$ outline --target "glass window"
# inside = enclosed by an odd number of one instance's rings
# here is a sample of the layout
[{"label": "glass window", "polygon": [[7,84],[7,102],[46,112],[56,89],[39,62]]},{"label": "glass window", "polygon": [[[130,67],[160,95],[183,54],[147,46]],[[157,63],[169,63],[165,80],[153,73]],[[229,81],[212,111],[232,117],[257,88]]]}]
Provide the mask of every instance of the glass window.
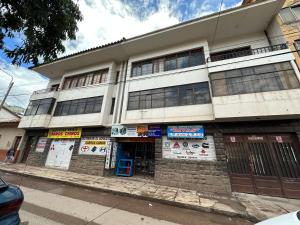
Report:
[{"label": "glass window", "polygon": [[77,87],[78,79],[78,77],[76,76],[74,77],[72,77],[70,87],[68,88],[72,88]]},{"label": "glass window", "polygon": [[115,98],[112,98],[111,106],[110,111],[110,115],[112,115],[114,111],[115,102]]},{"label": "glass window", "polygon": [[60,102],[58,102],[55,109],[54,116],[58,116],[61,115],[62,103]]},{"label": "glass window", "polygon": [[55,101],[55,99],[51,98],[46,98],[48,99],[35,100],[30,102],[25,113],[25,115],[32,115],[47,114],[51,114],[52,109]]},{"label": "glass window", "polygon": [[200,50],[195,50],[191,52],[190,66],[195,66],[205,64],[204,54],[202,49]]},{"label": "glass window", "polygon": [[68,102],[64,102],[63,106],[62,104],[61,115],[63,116],[64,115],[68,115],[70,106],[71,105],[71,101],[66,101]]},{"label": "glass window", "polygon": [[184,52],[186,53],[182,53],[178,54],[177,61],[177,68],[185,68],[189,66],[189,52]]},{"label": "glass window", "polygon": [[86,77],[85,86],[92,85],[93,83],[93,74],[87,74]]},{"label": "glass window", "polygon": [[194,104],[206,104],[211,102],[211,100],[210,95],[208,82],[205,82],[201,83],[192,85],[194,86]]},{"label": "glass window", "polygon": [[144,62],[142,65],[142,75],[152,74],[150,73],[154,72],[152,70],[152,66],[153,68],[152,62]]},{"label": "glass window", "polygon": [[141,67],[140,63],[134,63],[136,64],[132,64],[132,77],[139,76],[141,76]]},{"label": "glass window", "polygon": [[152,99],[151,99],[152,101],[151,106],[152,104],[152,108],[157,108],[164,107],[164,89],[155,89],[153,90],[152,91]]},{"label": "glass window", "polygon": [[161,59],[157,59],[153,61],[153,73],[157,73],[165,71],[164,70],[164,58],[159,58]]},{"label": "glass window", "polygon": [[174,70],[177,68],[177,64],[176,66],[177,62],[176,55],[172,55],[174,56],[170,56],[166,57],[165,62],[165,71]]},{"label": "glass window", "polygon": [[289,62],[284,62],[282,63],[272,64],[247,68],[226,71],[224,77],[222,77],[222,73],[216,73],[210,75],[213,93],[215,97],[216,96],[235,95],[240,94],[261,92],[270,91],[282,90],[295,88],[299,88],[299,82],[294,71]]},{"label": "glass window", "polygon": [[108,72],[104,71],[101,75],[101,78],[100,83],[106,83],[107,81]]},{"label": "glass window", "polygon": [[77,86],[80,87],[84,86],[86,77],[86,75],[83,75],[79,76],[79,77]]},{"label": "glass window", "polygon": [[93,80],[93,84],[97,84],[101,83],[101,74],[102,73],[98,72],[94,74]]},{"label": "glass window", "polygon": [[297,6],[292,7],[292,10],[297,20],[299,20],[300,18],[300,6],[299,5]]},{"label": "glass window", "polygon": [[71,78],[65,78],[64,82],[63,89],[69,89],[70,88]]},{"label": "glass window", "polygon": [[86,103],[85,112],[86,113],[92,113],[93,111],[95,100],[94,98],[90,98],[92,99],[88,99]]},{"label": "glass window", "polygon": [[180,99],[180,103],[178,104],[183,105],[190,105],[194,104],[193,86],[191,85],[184,85],[186,86],[181,86],[179,90]]},{"label": "glass window", "polygon": [[165,91],[165,106],[168,107],[173,106],[177,106],[178,104],[178,87],[172,87],[170,88],[166,88]]},{"label": "glass window", "polygon": [[93,111],[94,113],[99,112],[101,112],[102,103],[103,99],[103,97],[96,97],[94,100],[94,106]]},{"label": "glass window", "polygon": [[69,115],[73,115],[77,114],[78,100],[73,100],[70,106],[69,113]]},{"label": "glass window", "polygon": [[287,7],[289,8],[285,8],[281,9],[279,14],[284,24],[285,23],[291,23],[295,21],[296,20],[295,16],[292,11],[291,8]]},{"label": "glass window", "polygon": [[134,93],[129,93],[128,109],[130,110],[134,110],[139,108],[139,96],[140,92],[132,92]]}]

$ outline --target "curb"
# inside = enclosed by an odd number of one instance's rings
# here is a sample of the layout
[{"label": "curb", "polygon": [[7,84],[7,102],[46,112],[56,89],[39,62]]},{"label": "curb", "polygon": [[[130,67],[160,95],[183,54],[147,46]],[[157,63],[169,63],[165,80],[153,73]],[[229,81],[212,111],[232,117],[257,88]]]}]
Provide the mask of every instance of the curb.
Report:
[{"label": "curb", "polygon": [[116,195],[134,198],[142,200],[150,201],[178,207],[186,209],[189,209],[201,212],[213,213],[232,217],[237,217],[247,219],[251,221],[252,222],[256,223],[260,221],[259,219],[250,215],[246,212],[245,214],[241,213],[234,212],[216,209],[200,206],[195,206],[183,203],[171,201],[168,200],[155,198],[147,196],[139,195],[118,191],[107,189],[76,183],[71,181],[67,181],[58,179],[35,175],[33,174],[28,174],[20,172],[7,170],[3,169],[0,168],[0,171],[3,172],[18,175],[25,177],[29,177],[41,179],[47,181],[70,185],[71,186],[83,188],[95,191],[108,193]]}]

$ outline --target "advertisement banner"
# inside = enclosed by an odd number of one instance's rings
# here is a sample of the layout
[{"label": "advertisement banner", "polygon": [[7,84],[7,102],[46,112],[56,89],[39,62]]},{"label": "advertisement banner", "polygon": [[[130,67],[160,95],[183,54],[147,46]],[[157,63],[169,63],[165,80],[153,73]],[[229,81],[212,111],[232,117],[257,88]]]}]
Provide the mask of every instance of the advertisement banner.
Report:
[{"label": "advertisement banner", "polygon": [[82,129],[83,128],[68,128],[64,129],[49,129],[48,136],[48,138],[55,139],[61,139],[65,138],[68,139],[79,138],[81,137]]},{"label": "advertisement banner", "polygon": [[192,125],[190,126],[168,126],[167,130],[167,134],[168,138],[184,138],[203,139],[204,137],[204,130],[203,126],[199,125]]},{"label": "advertisement banner", "polygon": [[214,143],[213,136],[205,136],[203,139],[199,140],[170,140],[165,136],[163,136],[162,143],[163,146],[162,150],[163,154],[163,158],[173,159],[196,160],[207,160],[212,161],[216,160],[215,146]]},{"label": "advertisement banner", "polygon": [[47,137],[40,137],[37,143],[36,148],[36,150],[35,148],[36,152],[44,152],[47,141],[48,140]]},{"label": "advertisement banner", "polygon": [[106,137],[82,137],[81,139],[80,146],[78,152],[78,154],[93,155],[101,155],[105,156],[108,148],[111,146],[110,140]]},{"label": "advertisement banner", "polygon": [[111,133],[111,137],[161,137],[161,130],[160,126],[148,125],[127,126],[119,125],[113,125],[112,128]]}]

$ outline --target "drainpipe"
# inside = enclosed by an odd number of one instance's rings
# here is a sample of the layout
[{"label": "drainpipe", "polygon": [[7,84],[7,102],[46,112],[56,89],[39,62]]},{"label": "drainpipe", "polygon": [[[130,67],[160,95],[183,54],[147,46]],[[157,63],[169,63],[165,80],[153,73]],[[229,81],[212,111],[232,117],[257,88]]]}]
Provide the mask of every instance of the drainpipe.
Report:
[{"label": "drainpipe", "polygon": [[128,60],[124,62],[125,66],[124,68],[123,66],[124,70],[124,79],[122,85],[121,83],[121,87],[122,87],[120,92],[121,94],[120,104],[119,117],[117,121],[117,123],[120,123],[121,121],[122,113],[124,98],[125,88],[127,76],[127,74]]}]

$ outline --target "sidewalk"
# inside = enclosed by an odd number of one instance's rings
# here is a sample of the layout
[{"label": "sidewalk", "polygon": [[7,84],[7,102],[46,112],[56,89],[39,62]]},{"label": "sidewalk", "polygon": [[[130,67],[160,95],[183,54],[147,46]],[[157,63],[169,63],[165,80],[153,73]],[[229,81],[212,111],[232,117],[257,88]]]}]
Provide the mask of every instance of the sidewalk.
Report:
[{"label": "sidewalk", "polygon": [[215,195],[209,195],[190,190],[170,187],[166,186],[156,185],[152,182],[121,177],[102,177],[75,173],[71,172],[38,167],[26,166],[23,164],[8,164],[0,163],[0,171],[12,173],[65,183],[86,188],[118,194],[144,199],[196,210],[224,214],[230,216],[237,216],[249,218],[253,221],[259,221],[289,212],[295,211],[300,209],[300,200],[295,200],[264,196],[259,196],[250,194],[234,193],[232,197],[227,197]]}]

